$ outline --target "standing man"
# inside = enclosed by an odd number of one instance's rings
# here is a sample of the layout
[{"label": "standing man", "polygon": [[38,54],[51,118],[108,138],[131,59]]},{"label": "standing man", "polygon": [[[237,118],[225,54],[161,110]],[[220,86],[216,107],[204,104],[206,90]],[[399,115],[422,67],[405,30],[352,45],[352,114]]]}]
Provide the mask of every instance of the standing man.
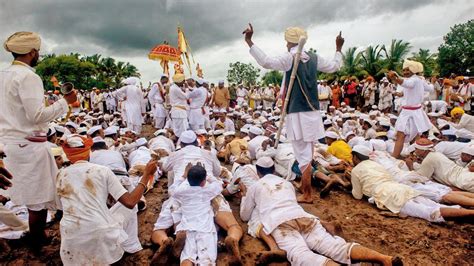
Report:
[{"label": "standing man", "polygon": [[187,96],[191,101],[189,105],[190,109],[189,118],[189,123],[190,127],[193,131],[197,131],[199,129],[205,129],[204,125],[205,123],[205,115],[204,117],[205,111],[204,106],[207,100],[207,89],[203,86],[205,82],[203,79],[198,79],[196,83],[197,83],[198,87],[193,88],[188,91]]},{"label": "standing man", "polygon": [[[315,54],[307,52],[302,52],[297,73],[299,82],[295,82],[291,92],[287,109],[288,116],[286,123],[287,138],[292,143],[296,159],[303,174],[301,188],[303,194],[297,198],[299,202],[312,203],[311,186],[311,164],[313,152],[313,144],[325,136],[319,104],[317,86],[317,71],[331,73],[339,70],[342,64],[342,55],[341,51],[344,41],[340,33],[336,39],[336,53],[333,60],[326,60]],[[258,47],[252,42],[253,28],[250,23],[248,28],[244,31],[246,41],[250,48],[250,53],[262,67],[286,72],[284,77],[282,99],[285,97],[292,69],[294,57],[296,53],[299,39],[307,36],[306,31],[300,28],[294,27],[288,28],[285,32],[285,38],[287,45],[288,52],[278,56],[268,56]]]},{"label": "standing man", "polygon": [[188,117],[187,110],[189,109],[187,101],[188,99],[184,89],[185,78],[184,74],[175,74],[173,77],[173,83],[170,88],[169,97],[171,108],[170,116],[171,120],[171,127],[175,135],[179,138],[182,132],[186,131],[188,127]]},{"label": "standing man", "polygon": [[237,97],[237,105],[241,106],[242,107],[244,103],[247,103],[248,97],[248,93],[249,93],[247,89],[242,86],[244,85],[240,84],[237,89],[236,91]]},{"label": "standing man", "polygon": [[143,93],[139,86],[139,77],[129,77],[122,82],[126,85],[125,86],[116,91],[114,95],[120,95],[126,99],[125,104],[127,127],[140,134],[142,129],[143,119],[142,107]]},{"label": "standing man", "polygon": [[168,83],[169,80],[167,75],[161,75],[160,81],[153,84],[148,96],[150,102],[153,107],[152,109],[154,118],[154,124],[155,128],[160,129],[164,128],[166,120],[167,115],[167,111],[164,106],[166,100],[165,95],[166,97],[166,91],[164,85]]},{"label": "standing man", "polygon": [[328,85],[326,80],[323,80],[321,85],[318,86],[318,98],[320,105],[320,110],[325,111],[327,112],[330,104],[330,100],[332,96],[332,91],[330,87]]},{"label": "standing man", "polygon": [[403,74],[404,78],[399,77],[394,71],[389,71],[387,77],[393,81],[391,82],[397,84],[404,88],[403,89],[404,106],[402,104],[402,109],[395,125],[396,132],[396,139],[393,156],[398,159],[402,150],[404,143],[413,140],[417,135],[427,131],[432,127],[430,120],[424,111],[422,105],[425,91],[431,91],[434,89],[433,85],[430,85],[417,74],[423,72],[423,65],[417,61],[405,60],[403,64]]},{"label": "standing man", "polygon": [[5,50],[13,54],[14,60],[10,66],[0,72],[0,142],[5,144],[5,153],[7,157],[4,161],[6,167],[15,178],[12,179],[11,198],[16,205],[26,205],[29,212],[30,244],[34,251],[40,251],[46,240],[46,235],[44,230],[46,222],[47,208],[55,208],[55,178],[58,170],[47,141],[46,134],[48,130],[48,123],[66,113],[68,109],[68,104],[74,103],[77,99],[74,91],[45,108],[43,95],[44,91],[42,80],[35,72],[33,68],[37,65],[41,43],[40,37],[37,33],[29,32],[17,32],[8,38],[4,44]]},{"label": "standing man", "polygon": [[224,80],[220,80],[218,84],[218,86],[214,91],[214,93],[212,102],[218,109],[223,108],[225,109],[229,107],[230,98],[230,94],[228,88],[224,87]]}]

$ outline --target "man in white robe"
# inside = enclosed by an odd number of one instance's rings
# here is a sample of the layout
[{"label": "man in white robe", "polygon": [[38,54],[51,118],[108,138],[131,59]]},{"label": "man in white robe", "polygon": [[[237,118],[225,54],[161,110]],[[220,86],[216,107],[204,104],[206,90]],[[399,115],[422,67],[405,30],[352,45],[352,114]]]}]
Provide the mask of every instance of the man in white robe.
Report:
[{"label": "man in white robe", "polygon": [[249,93],[247,89],[242,86],[244,85],[239,85],[236,91],[237,99],[237,103],[239,106],[243,106],[243,104],[247,102]]},{"label": "man in white robe", "polygon": [[123,95],[124,98],[126,98],[125,105],[127,123],[127,127],[131,129],[139,134],[141,133],[143,121],[142,106],[143,93],[139,86],[139,79],[136,77],[131,77],[124,80],[125,86],[113,93],[116,95]]},{"label": "man in white robe", "polygon": [[[302,185],[301,189],[303,193],[298,199],[301,202],[312,203],[311,188],[311,167],[309,167],[312,159],[313,149],[313,144],[324,137],[324,130],[321,115],[319,111],[319,103],[315,94],[314,99],[303,98],[302,93],[308,94],[312,91],[305,92],[299,87],[292,91],[290,95],[294,95],[294,103],[291,96],[290,99],[289,110],[286,123],[287,133],[287,137],[293,145],[295,155],[302,173]],[[288,51],[282,55],[276,56],[268,56],[252,42],[253,28],[249,24],[249,28],[244,31],[245,36],[245,40],[250,48],[250,53],[262,67],[286,72],[282,89],[280,95],[285,95],[287,84],[288,74],[292,67],[297,48],[297,44],[300,38],[308,36],[305,30],[298,28],[288,28],[285,33]],[[336,71],[342,66],[342,55],[341,51],[344,41],[340,34],[336,39],[336,53],[333,60],[325,60],[319,56],[302,51],[300,64],[306,64],[310,62],[311,66],[317,65],[314,70],[331,73]],[[316,83],[315,73],[306,73],[304,79],[300,77],[303,81],[307,79],[314,79],[307,84]],[[304,106],[300,105],[304,102]]]},{"label": "man in white robe", "polygon": [[150,103],[153,107],[152,109],[154,118],[154,124],[155,128],[160,129],[164,128],[167,115],[168,117],[167,111],[164,106],[165,102],[165,92],[164,85],[168,83],[169,79],[166,75],[163,75],[159,82],[153,84],[148,96]]},{"label": "man in white robe", "polygon": [[173,77],[173,83],[170,88],[169,94],[170,98],[169,99],[171,107],[170,115],[171,121],[171,127],[177,137],[180,137],[181,133],[187,130],[188,126],[188,114],[187,112],[189,108],[187,100],[188,99],[183,87],[184,86],[185,78],[184,74],[175,74]]},{"label": "man in white robe", "polygon": [[66,113],[68,109],[68,104],[74,103],[77,99],[74,91],[46,108],[43,96],[44,90],[42,81],[33,68],[37,65],[41,43],[40,35],[30,32],[17,32],[8,38],[4,44],[4,49],[13,54],[14,60],[11,65],[0,72],[0,106],[2,110],[0,114],[0,142],[5,144],[4,152],[7,156],[4,161],[6,167],[14,177],[10,191],[11,199],[16,205],[26,205],[28,209],[31,245],[36,250],[40,249],[44,242],[46,237],[44,229],[46,223],[47,209],[55,206],[55,178],[58,170],[47,141],[46,135],[48,130],[48,123]]},{"label": "man in white robe", "polygon": [[204,129],[205,120],[204,113],[205,113],[204,106],[207,100],[207,89],[203,85],[206,81],[200,79],[196,80],[198,87],[188,91],[187,96],[190,101],[191,101],[189,106],[190,110],[189,115],[189,121],[190,127],[194,132],[200,129]]}]

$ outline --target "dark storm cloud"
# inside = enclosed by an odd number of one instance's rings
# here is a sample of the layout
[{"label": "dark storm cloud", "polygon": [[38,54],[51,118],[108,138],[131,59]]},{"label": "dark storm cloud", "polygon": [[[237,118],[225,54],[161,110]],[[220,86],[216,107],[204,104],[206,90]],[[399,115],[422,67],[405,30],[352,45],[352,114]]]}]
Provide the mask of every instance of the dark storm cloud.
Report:
[{"label": "dark storm cloud", "polygon": [[329,22],[354,20],[363,16],[373,16],[392,13],[399,14],[435,2],[427,0],[416,1],[408,0],[393,1],[389,0],[319,1],[310,0],[298,1],[271,0],[267,1],[260,0],[228,1],[219,0],[173,1],[154,1],[98,0],[94,1],[52,0],[16,0],[14,1],[1,1],[0,6],[0,24],[1,34],[6,35],[19,30],[31,30],[40,32],[42,36],[55,41],[58,45],[56,52],[86,51],[92,54],[98,46],[112,53],[124,56],[133,56],[149,50],[152,46],[165,40],[176,44],[176,27],[179,22],[184,28],[192,48],[196,51],[204,47],[219,46],[241,37],[241,31],[250,20],[259,31],[281,32],[289,25],[299,25],[305,27],[312,25],[321,25]]}]

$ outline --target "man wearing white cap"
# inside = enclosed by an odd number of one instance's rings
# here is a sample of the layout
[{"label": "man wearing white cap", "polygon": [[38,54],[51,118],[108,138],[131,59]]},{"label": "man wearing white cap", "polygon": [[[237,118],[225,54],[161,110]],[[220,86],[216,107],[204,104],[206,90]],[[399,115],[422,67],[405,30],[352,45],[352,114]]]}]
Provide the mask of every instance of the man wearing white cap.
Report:
[{"label": "man wearing white cap", "polygon": [[393,154],[394,158],[399,158],[401,152],[403,148],[403,143],[413,140],[417,135],[427,131],[431,128],[431,123],[422,107],[425,91],[433,91],[434,89],[433,85],[429,84],[419,76],[417,74],[423,72],[423,65],[417,61],[405,60],[403,64],[403,74],[404,78],[401,78],[393,71],[388,72],[387,76],[394,83],[398,84],[404,88],[403,92],[404,104],[396,123],[395,128],[397,132],[395,146]]},{"label": "man wearing white cap", "polygon": [[[182,133],[178,141],[182,148],[177,151],[172,153],[163,164],[162,171],[168,172],[168,176],[174,178],[169,178],[169,186],[171,186],[176,178],[181,178],[185,172],[186,166],[190,163],[194,165],[199,162],[206,170],[207,174],[215,178],[219,176],[221,171],[220,163],[214,155],[209,151],[199,148],[196,135],[192,130],[187,130]],[[221,195],[219,199],[215,219],[217,224],[227,231],[227,236],[225,240],[226,246],[229,252],[231,252],[235,259],[240,260],[240,253],[238,244],[243,234],[242,230],[235,219],[227,202]],[[174,203],[170,202],[163,206],[152,234],[152,242],[162,245],[167,242],[168,237],[165,230],[173,226],[173,219],[167,217],[172,215],[170,209]]]},{"label": "man wearing white cap", "polygon": [[197,88],[190,88],[187,93],[187,97],[191,102],[189,106],[190,110],[189,115],[189,124],[191,129],[195,131],[200,129],[204,129],[205,120],[204,113],[205,113],[204,106],[207,100],[207,89],[203,85],[205,81],[199,78],[196,82],[198,86]]},{"label": "man wearing white cap", "polygon": [[246,88],[245,89],[241,83],[236,90],[237,98],[237,103],[239,106],[243,106],[243,104],[247,102],[248,98],[248,94],[249,94],[248,90]]},{"label": "man wearing white cap", "polygon": [[43,95],[44,90],[41,78],[35,73],[33,68],[37,65],[41,43],[41,39],[37,33],[29,32],[17,32],[9,37],[4,44],[5,50],[13,55],[14,60],[10,66],[0,72],[0,95],[0,105],[3,109],[0,113],[0,141],[5,144],[5,165],[14,177],[12,181],[11,198],[16,205],[26,205],[29,211],[29,222],[32,246],[37,250],[41,247],[45,240],[45,234],[44,229],[48,207],[54,207],[55,194],[55,178],[57,171],[57,166],[47,143],[48,123],[64,114],[68,111],[68,104],[74,103],[77,99],[75,90],[50,106],[45,107]]},{"label": "man wearing white cap", "polygon": [[114,92],[114,95],[120,95],[126,98],[125,105],[127,123],[127,127],[128,127],[140,134],[141,132],[143,121],[142,105],[143,103],[143,93],[139,86],[139,79],[136,77],[129,77],[123,81],[125,84],[125,86]]},{"label": "man wearing white cap", "polygon": [[266,234],[271,234],[280,248],[287,252],[287,257],[292,265],[323,265],[332,262],[351,264],[352,260],[363,261],[369,259],[387,265],[400,261],[354,243],[349,243],[337,236],[333,236],[325,230],[318,218],[304,211],[302,207],[297,203],[294,186],[289,182],[274,174],[275,168],[272,158],[262,157],[257,162],[257,172],[260,179],[243,193],[241,204],[240,215],[243,221],[249,221],[254,210],[258,212],[262,225],[261,231]]},{"label": "man wearing white cap", "polygon": [[185,78],[184,74],[175,74],[173,77],[173,83],[170,88],[169,94],[169,98],[171,107],[170,115],[171,121],[171,127],[177,137],[180,137],[181,133],[188,129],[188,117],[187,110],[189,109],[187,101],[188,99],[184,89]]},{"label": "man wearing white cap", "polygon": [[458,165],[465,166],[471,164],[474,159],[474,144],[471,144],[467,146],[461,151],[461,154],[460,159],[456,162]]},{"label": "man wearing white cap", "polygon": [[390,109],[392,105],[393,99],[393,86],[386,77],[382,78],[382,79],[378,89],[379,91],[379,98],[378,109],[382,112],[386,113],[390,112]]},{"label": "man wearing white cap", "polygon": [[162,129],[165,125],[166,118],[168,114],[164,106],[165,101],[165,97],[166,91],[164,87],[169,81],[168,76],[162,75],[159,82],[154,83],[148,95],[148,98],[151,104],[154,118],[154,126],[158,129]]},{"label": "man wearing white cap", "polygon": [[[318,94],[316,78],[318,71],[331,73],[339,70],[342,64],[342,56],[341,51],[344,41],[340,33],[336,39],[336,53],[333,60],[325,60],[320,56],[307,52],[302,52],[297,73],[298,77],[294,84],[289,98],[288,111],[288,115],[286,125],[287,133],[287,137],[291,142],[294,148],[294,152],[302,173],[302,185],[301,189],[303,193],[297,200],[308,203],[312,202],[311,189],[311,167],[309,167],[312,159],[313,149],[313,144],[324,137],[324,132],[317,92]],[[288,52],[278,56],[268,56],[252,42],[253,28],[250,23],[248,28],[244,31],[246,41],[250,48],[250,53],[256,60],[258,64],[267,69],[273,69],[285,72],[284,80],[280,94],[283,98],[286,93],[290,78],[295,54],[300,37],[307,37],[306,31],[300,28],[295,27],[289,28],[285,31],[285,39],[287,43]]]},{"label": "man wearing white cap", "polygon": [[[421,164],[419,169],[416,169],[416,172],[426,177],[431,178],[441,183],[449,186],[453,186],[465,191],[474,192],[474,173],[469,171],[467,168],[463,168],[447,158],[446,156],[433,150],[434,145],[429,139],[420,138],[414,145],[416,158]],[[405,161],[410,170],[414,170],[413,165],[413,160],[409,158]]]}]

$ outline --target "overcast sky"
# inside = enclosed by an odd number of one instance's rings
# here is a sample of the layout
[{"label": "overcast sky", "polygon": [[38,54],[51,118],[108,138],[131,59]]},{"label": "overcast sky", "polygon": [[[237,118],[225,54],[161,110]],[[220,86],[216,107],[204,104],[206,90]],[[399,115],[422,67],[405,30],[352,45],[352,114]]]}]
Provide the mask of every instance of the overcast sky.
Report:
[{"label": "overcast sky", "polygon": [[[178,24],[182,25],[194,54],[195,61],[200,63],[206,79],[213,82],[225,78],[229,63],[237,61],[256,64],[248,52],[248,48],[241,33],[250,21],[254,27],[254,42],[270,54],[280,53],[286,50],[282,32],[289,26],[300,26],[306,28],[309,36],[306,48],[313,47],[324,57],[332,57],[335,50],[335,38],[341,29],[346,42],[343,50],[353,46],[362,48],[372,44],[389,44],[392,39],[401,39],[411,42],[413,51],[426,47],[434,53],[442,42],[442,38],[453,25],[466,22],[474,17],[474,0],[433,1],[416,0],[302,0],[298,1],[278,0],[134,0],[0,0],[0,38],[2,42],[15,31],[36,31],[42,36],[42,53],[54,53],[58,54],[74,52],[89,55],[97,53],[134,64],[141,72],[143,82],[156,81],[162,72],[159,62],[149,60],[146,55],[153,46],[166,41],[176,46],[177,39],[176,28]],[[11,56],[3,49],[0,53],[0,67],[5,67],[11,60]]]}]

